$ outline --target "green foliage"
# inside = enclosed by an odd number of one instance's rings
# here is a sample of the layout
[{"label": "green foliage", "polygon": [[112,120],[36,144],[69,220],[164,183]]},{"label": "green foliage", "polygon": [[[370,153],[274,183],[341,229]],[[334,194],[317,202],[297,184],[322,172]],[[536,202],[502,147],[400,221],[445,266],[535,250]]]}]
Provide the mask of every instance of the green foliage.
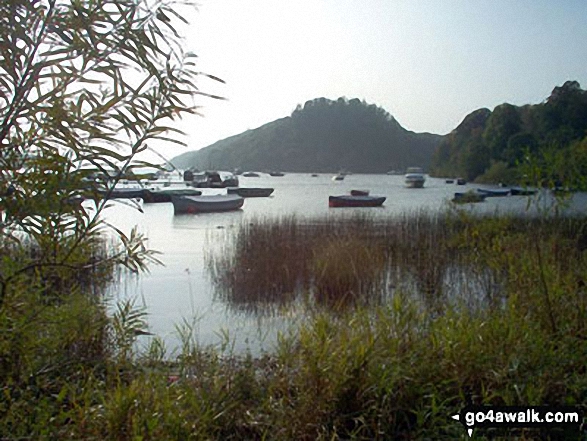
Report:
[{"label": "green foliage", "polygon": [[[128,0],[29,0],[0,2],[0,385],[0,437],[47,439],[86,438],[83,427],[71,428],[71,421],[88,418],[87,409],[99,416],[100,392],[108,381],[125,381],[124,371],[132,366],[133,346],[144,325],[141,311],[124,304],[112,320],[107,314],[104,293],[120,264],[135,272],[146,269],[147,263],[155,262],[154,253],[146,248],[144,237],[133,230],[128,236],[116,230],[118,243],[105,242],[102,214],[109,205],[108,194],[122,176],[130,176],[135,168],[146,164],[138,159],[153,140],[179,143],[180,132],[169,125],[181,115],[195,112],[195,95],[207,95],[197,89],[194,82],[201,73],[195,70],[194,55],[186,52],[178,30],[185,22],[180,10],[191,2]],[[109,178],[99,184],[88,178],[96,169]]]},{"label": "green foliage", "polygon": [[[587,134],[587,94],[576,81],[568,81],[561,86],[554,89],[551,95],[544,103],[519,107],[508,104],[499,105],[491,112],[484,108],[472,113],[450,134],[442,142],[434,155],[432,163],[432,173],[441,176],[462,176],[472,180],[482,177],[482,181],[489,182],[496,171],[489,168],[494,164],[505,163],[512,171],[511,175],[517,174],[521,177],[525,173],[516,169],[531,157],[537,157],[539,161],[548,156],[552,157],[554,150],[564,161],[558,161],[557,170],[553,170],[553,164],[547,166],[552,172],[547,181],[566,185],[579,189],[576,181],[581,180],[587,170],[584,166],[577,167],[573,156],[577,154],[577,145]],[[542,185],[537,180],[531,185]]]},{"label": "green foliage", "polygon": [[520,181],[517,171],[508,166],[507,162],[499,161],[494,161],[483,175],[480,176],[474,181],[478,183],[488,184],[501,183],[505,185],[512,185]]},{"label": "green foliage", "polygon": [[[34,0],[25,2],[3,2],[0,6],[0,185],[0,233],[3,241],[17,243],[24,236],[40,249],[38,255],[22,268],[4,267],[0,275],[0,308],[12,280],[30,266],[71,266],[76,249],[83,242],[96,242],[102,232],[101,212],[109,205],[106,197],[99,199],[96,184],[88,179],[86,171],[89,167],[113,178],[106,182],[106,190],[113,187],[121,177],[144,163],[137,158],[152,140],[182,143],[175,135],[181,134],[169,124],[183,114],[195,112],[194,96],[201,93],[193,82],[200,73],[195,70],[194,55],[185,51],[177,30],[186,20],[174,8],[179,4],[170,0],[151,4],[145,1],[121,0]],[[141,260],[150,257],[141,244],[142,238],[135,234],[130,242],[121,237],[128,252],[117,261],[134,269],[141,266]],[[96,199],[96,208],[90,215],[80,203],[83,198]]]},{"label": "green foliage", "polygon": [[357,99],[340,98],[334,101],[323,98],[318,98],[297,106],[290,117],[280,119],[260,127],[226,139],[198,151],[185,153],[171,160],[177,167],[184,168],[195,167],[201,169],[208,169],[275,170],[306,172],[336,172],[343,169],[359,172],[386,172],[392,169],[401,170],[414,165],[428,167],[432,153],[442,137],[427,133],[414,133],[405,129],[384,109]]},{"label": "green foliage", "polygon": [[[468,277],[474,289],[440,297],[442,309],[421,300],[413,286],[405,285],[383,304],[353,307],[331,313],[327,308],[304,310],[305,320],[292,333],[281,335],[272,353],[255,357],[233,354],[226,335],[217,347],[198,346],[193,325],[179,329],[184,344],[179,354],[163,357],[166,348],[157,337],[138,359],[135,355],[136,336],[144,331],[144,315],[129,302],[119,307],[111,327],[99,323],[105,318],[99,304],[90,304],[88,296],[71,296],[59,307],[38,301],[35,311],[20,307],[22,325],[15,327],[15,314],[0,316],[3,331],[0,361],[19,365],[4,379],[0,404],[0,433],[17,437],[88,439],[458,439],[467,437],[461,425],[449,418],[468,402],[487,405],[584,405],[587,322],[585,223],[581,218],[476,218],[459,213],[448,222],[423,215],[405,218],[401,228],[369,224],[368,219],[355,219],[336,229],[342,243],[328,242],[324,235],[334,227],[326,224],[319,234],[329,246],[309,257],[319,268],[339,266],[343,269],[376,268],[379,263],[372,242],[349,240],[352,231],[366,239],[372,227],[385,236],[393,262],[404,261],[422,281],[434,279],[439,266],[469,268]],[[507,431],[501,434],[475,429],[476,439],[504,438],[547,439],[558,435],[552,430]],[[270,230],[273,237],[287,238],[286,231],[300,239],[311,236],[305,247],[317,239],[291,220],[283,220]],[[481,282],[493,273],[490,302],[477,306]],[[329,286],[353,286],[355,277],[338,279],[332,272]],[[24,326],[31,313],[43,318],[42,327]],[[564,433],[560,439],[577,439],[577,433]],[[258,239],[269,227],[265,225],[254,232]],[[28,352],[13,351],[24,344]]]}]

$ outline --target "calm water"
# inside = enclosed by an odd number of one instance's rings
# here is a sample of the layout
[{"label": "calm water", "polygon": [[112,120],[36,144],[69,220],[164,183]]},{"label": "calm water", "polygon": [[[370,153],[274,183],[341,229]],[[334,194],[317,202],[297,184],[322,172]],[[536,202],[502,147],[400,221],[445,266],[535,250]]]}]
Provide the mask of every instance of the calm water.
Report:
[{"label": "calm water", "polygon": [[[119,203],[107,210],[106,219],[125,232],[136,226],[148,236],[148,247],[162,253],[159,257],[165,266],[151,266],[149,274],[123,276],[122,281],[113,291],[113,301],[130,297],[146,307],[151,331],[164,339],[170,352],[180,344],[175,327],[185,321],[195,326],[195,336],[201,344],[219,344],[222,333],[228,333],[235,350],[240,351],[249,349],[254,353],[271,348],[277,332],[296,320],[288,316],[279,316],[257,318],[229,311],[226,305],[214,300],[214,291],[205,266],[205,255],[221,250],[227,234],[242,222],[250,222],[256,218],[281,216],[294,214],[298,217],[348,216],[358,212],[384,216],[423,209],[439,210],[447,207],[455,191],[465,191],[479,186],[472,184],[461,186],[446,184],[443,179],[428,178],[423,189],[405,189],[403,176],[373,175],[349,175],[342,181],[332,181],[332,175],[287,174],[280,178],[263,174],[258,178],[239,177],[241,187],[272,187],[276,190],[270,198],[247,198],[242,211],[174,216],[172,204],[142,204],[144,213]],[[348,194],[351,189],[369,189],[371,195],[380,195],[388,197],[383,207],[371,208],[328,208],[328,195]],[[528,197],[511,196],[503,198],[488,198],[484,203],[468,205],[464,208],[488,213],[526,210]],[[571,211],[585,211],[587,206],[587,194],[578,194],[573,197]],[[218,193],[224,190],[203,189],[205,193]]]}]

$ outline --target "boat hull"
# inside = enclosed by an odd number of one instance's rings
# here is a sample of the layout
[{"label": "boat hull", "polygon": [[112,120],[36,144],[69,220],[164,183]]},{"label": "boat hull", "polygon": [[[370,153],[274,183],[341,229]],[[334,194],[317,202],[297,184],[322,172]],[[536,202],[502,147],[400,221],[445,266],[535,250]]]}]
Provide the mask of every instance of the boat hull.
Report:
[{"label": "boat hull", "polygon": [[537,190],[521,187],[512,187],[510,190],[512,195],[519,196],[530,196],[535,194]]},{"label": "boat hull", "polygon": [[104,197],[108,197],[108,199],[133,199],[144,198],[145,194],[145,189],[139,188],[138,189],[134,188],[115,188],[109,193],[105,190],[100,190],[99,193]]},{"label": "boat hull", "polygon": [[509,189],[486,189],[478,188],[477,191],[478,193],[487,197],[502,197],[507,196],[511,193]]},{"label": "boat hull", "polygon": [[456,192],[452,201],[454,203],[472,203],[483,202],[487,196],[483,194],[470,191],[468,192]]},{"label": "boat hull", "polygon": [[228,188],[227,191],[228,194],[236,194],[244,198],[253,197],[268,197],[273,193],[274,189],[272,188],[255,188],[240,187],[236,188]]},{"label": "boat hull", "polygon": [[412,179],[410,180],[406,179],[406,186],[409,188],[423,188],[424,186],[425,181],[424,179],[418,180]]},{"label": "boat hull", "polygon": [[167,189],[155,190],[147,189],[144,193],[143,199],[145,203],[167,203],[172,201],[172,196],[199,196],[203,193],[201,191],[193,189]]},{"label": "boat hull", "polygon": [[359,196],[346,195],[342,196],[329,196],[329,207],[374,207],[381,206],[386,199],[386,197],[368,196]]},{"label": "boat hull", "polygon": [[175,214],[189,214],[202,213],[219,212],[237,210],[243,206],[244,200],[241,196],[229,194],[225,195],[203,196],[171,196]]}]

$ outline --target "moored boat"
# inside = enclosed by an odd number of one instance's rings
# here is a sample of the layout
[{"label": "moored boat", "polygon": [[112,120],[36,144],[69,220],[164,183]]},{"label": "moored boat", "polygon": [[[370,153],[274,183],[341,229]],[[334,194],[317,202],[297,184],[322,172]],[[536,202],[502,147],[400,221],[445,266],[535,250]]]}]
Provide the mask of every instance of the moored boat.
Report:
[{"label": "moored boat", "polygon": [[243,206],[244,200],[241,196],[232,194],[226,194],[222,195],[188,196],[171,196],[174,209],[174,214],[187,214],[214,212],[228,211],[240,209]]},{"label": "moored boat", "polygon": [[344,180],[345,176],[343,173],[339,173],[331,178],[333,179],[331,180],[336,181],[340,181]]},{"label": "moored boat", "polygon": [[258,173],[254,172],[246,172],[241,175],[244,177],[260,177],[260,175]]},{"label": "moored boat", "polygon": [[466,180],[463,178],[457,178],[456,180],[456,184],[459,185],[464,185],[466,184]]},{"label": "moored boat", "polygon": [[97,192],[103,197],[108,197],[108,199],[129,199],[144,198],[145,193],[145,189],[141,187],[115,187],[110,191],[102,189]]},{"label": "moored boat", "polygon": [[143,199],[145,203],[162,203],[171,202],[171,197],[175,195],[176,196],[198,196],[203,195],[201,191],[191,188],[184,188],[174,189],[167,187],[168,188],[145,189]]},{"label": "moored boat", "polygon": [[239,187],[232,187],[227,189],[227,194],[236,194],[244,198],[249,197],[268,197],[273,193],[274,189],[272,188],[261,188]]},{"label": "moored boat", "polygon": [[238,186],[239,182],[238,177],[229,172],[207,171],[199,173],[194,173],[192,179],[192,186],[199,188],[222,188]]},{"label": "moored boat", "polygon": [[487,197],[499,197],[508,196],[510,193],[510,189],[504,188],[478,188],[476,191],[480,194],[484,195]]},{"label": "moored boat", "polygon": [[369,190],[362,190],[354,189],[350,191],[350,194],[353,196],[368,196],[369,194]]},{"label": "moored boat", "polygon": [[523,187],[512,187],[510,190],[512,195],[517,195],[526,196],[533,195],[535,194],[537,190],[529,188]]},{"label": "moored boat", "polygon": [[477,192],[469,191],[467,192],[458,192],[454,193],[454,197],[451,202],[458,203],[472,203],[483,202],[487,196]]},{"label": "moored boat", "polygon": [[405,179],[405,183],[407,187],[412,188],[423,188],[425,181],[425,176],[422,168],[418,167],[410,167],[406,170]]},{"label": "moored boat", "polygon": [[386,199],[386,197],[380,196],[363,196],[343,195],[341,196],[329,196],[329,207],[374,207],[381,206]]},{"label": "moored boat", "polygon": [[277,177],[283,177],[284,175],[285,174],[279,171],[272,171],[268,173],[270,176]]}]

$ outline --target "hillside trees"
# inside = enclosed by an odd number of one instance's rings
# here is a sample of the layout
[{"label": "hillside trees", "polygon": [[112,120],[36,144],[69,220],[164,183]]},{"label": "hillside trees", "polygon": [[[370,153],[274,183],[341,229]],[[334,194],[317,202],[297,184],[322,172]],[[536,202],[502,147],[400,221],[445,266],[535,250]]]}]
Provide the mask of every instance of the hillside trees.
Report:
[{"label": "hillside trees", "polygon": [[260,127],[226,139],[195,152],[187,152],[171,161],[179,168],[195,167],[202,169],[210,166],[209,156],[218,151],[216,167],[223,167],[228,170],[236,168],[243,169],[268,170],[277,169],[294,172],[335,172],[341,169],[363,173],[386,172],[392,169],[399,170],[415,165],[427,168],[433,151],[442,136],[426,133],[416,133],[406,130],[383,108],[360,100],[341,97],[336,100],[317,98],[298,105],[290,116],[271,122]]},{"label": "hillside trees", "polygon": [[[516,175],[518,167],[532,157],[545,165],[556,157],[556,170],[550,166],[546,181],[553,182],[568,181],[570,169],[575,171],[576,181],[580,180],[581,175],[587,174],[587,169],[582,168],[581,150],[578,146],[587,134],[587,94],[576,81],[567,81],[561,86],[555,87],[550,96],[544,103],[519,107],[508,104],[497,106],[492,112],[487,109],[481,109],[470,114],[464,120],[454,131],[447,135],[435,153],[432,163],[432,174],[441,175],[464,176],[471,180],[478,178],[486,181],[490,174],[492,179],[499,178],[495,171],[500,170],[504,181],[509,181]],[[578,182],[568,184],[575,187]]]}]

